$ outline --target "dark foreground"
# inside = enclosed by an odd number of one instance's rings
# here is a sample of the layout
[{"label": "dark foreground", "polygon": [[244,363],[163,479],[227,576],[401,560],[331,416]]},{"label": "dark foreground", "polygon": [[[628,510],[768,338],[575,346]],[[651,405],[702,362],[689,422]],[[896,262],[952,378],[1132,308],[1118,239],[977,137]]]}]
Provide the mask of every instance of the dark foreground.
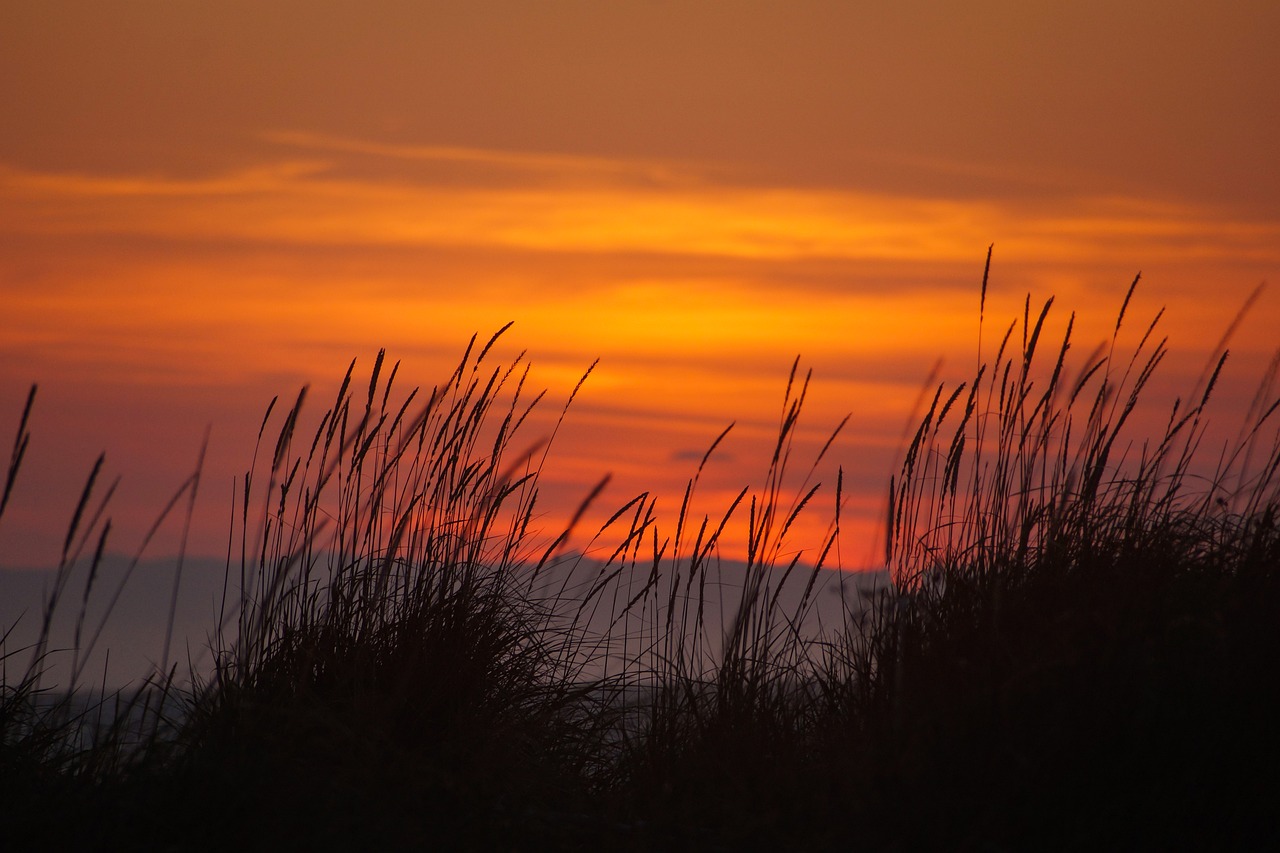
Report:
[{"label": "dark foreground", "polygon": [[[896,584],[819,629],[811,625],[813,570],[782,558],[789,519],[831,498],[782,487],[806,382],[794,381],[765,485],[706,522],[686,515],[662,531],[646,496],[635,499],[596,538],[616,550],[563,576],[559,543],[531,545],[538,470],[531,457],[507,452],[525,411],[516,367],[489,370],[469,351],[452,379],[412,405],[391,405],[376,365],[366,401],[351,394],[349,377],[313,435],[299,432],[300,399],[245,487],[245,507],[272,496],[256,529],[244,507],[223,624],[210,632],[217,664],[191,682],[156,675],[128,712],[84,715],[84,696],[62,704],[41,693],[42,650],[6,648],[0,711],[0,826],[8,849],[492,849],[781,850],[1274,849],[1280,847],[1280,536],[1274,408],[1262,394],[1236,452],[1205,477],[1196,469],[1208,392],[1197,388],[1141,454],[1121,454],[1130,407],[1164,351],[1146,335],[1127,360],[1109,355],[1064,379],[1065,340],[1050,368],[1037,372],[1035,354],[1044,319],[1025,316],[1021,338],[968,385],[934,398],[891,489],[886,558]],[[715,609],[718,532],[735,518],[748,525],[751,543],[730,603]],[[833,535],[808,557],[822,567],[838,529],[840,486],[835,484]]]}]

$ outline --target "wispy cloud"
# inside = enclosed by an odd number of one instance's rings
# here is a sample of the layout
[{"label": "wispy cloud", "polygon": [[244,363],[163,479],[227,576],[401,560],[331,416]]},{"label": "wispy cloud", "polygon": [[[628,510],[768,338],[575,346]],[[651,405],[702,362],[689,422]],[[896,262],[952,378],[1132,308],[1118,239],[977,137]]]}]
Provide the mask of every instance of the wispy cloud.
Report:
[{"label": "wispy cloud", "polygon": [[264,140],[286,147],[337,154],[355,154],[393,160],[476,167],[513,173],[555,178],[563,181],[598,182],[636,181],[669,184],[697,182],[701,180],[693,167],[656,160],[627,159],[546,153],[511,151],[455,146],[400,144],[296,131],[270,131],[262,134]]},{"label": "wispy cloud", "polygon": [[1044,210],[1025,202],[921,198],[833,189],[767,188],[677,182],[660,186],[639,186],[629,179],[649,167],[629,162],[446,148],[408,147],[304,137],[324,151],[365,150],[381,155],[491,164],[568,176],[539,186],[436,185],[345,177],[325,159],[289,160],[202,179],[45,173],[0,169],[0,228],[10,233],[77,234],[128,234],[202,241],[234,240],[304,245],[335,244],[517,248],[522,250],[601,253],[653,253],[770,260],[817,258],[955,261],[969,258],[989,242],[1038,261],[1134,259],[1158,250],[1162,259],[1280,259],[1280,222],[1225,219],[1216,211],[1124,198],[1079,199],[1066,210]]},{"label": "wispy cloud", "polygon": [[[313,159],[274,162],[259,167],[196,179],[180,179],[151,175],[105,175],[27,171],[0,164],[0,188],[6,196],[20,202],[70,205],[79,200],[87,202],[97,199],[148,197],[160,199],[187,199],[194,203],[216,196],[246,196],[285,191],[298,187],[301,181],[329,170],[331,162]],[[5,227],[14,227],[14,220],[3,220]]]}]

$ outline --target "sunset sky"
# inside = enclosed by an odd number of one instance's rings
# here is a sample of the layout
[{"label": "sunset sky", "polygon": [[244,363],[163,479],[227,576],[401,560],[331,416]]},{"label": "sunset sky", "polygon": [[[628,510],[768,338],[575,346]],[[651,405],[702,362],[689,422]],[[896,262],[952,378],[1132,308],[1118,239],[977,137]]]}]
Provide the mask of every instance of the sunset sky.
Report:
[{"label": "sunset sky", "polygon": [[810,454],[847,412],[852,419],[831,453],[850,481],[841,564],[863,567],[910,408],[940,357],[945,381],[968,379],[977,361],[978,292],[987,245],[995,244],[987,317],[1003,329],[1030,292],[1034,303],[1056,294],[1056,330],[1076,311],[1080,356],[1105,336],[1133,275],[1144,274],[1132,311],[1145,321],[1164,305],[1172,350],[1160,387],[1188,387],[1249,293],[1271,281],[1237,333],[1220,411],[1244,404],[1280,340],[1280,5],[1273,2],[682,2],[245,2],[45,0],[0,5],[0,434],[6,456],[29,384],[39,382],[31,449],[0,531],[0,565],[54,564],[82,482],[99,451],[122,482],[113,502],[115,548],[129,552],[194,464],[207,426],[212,437],[192,547],[209,555],[225,549],[234,478],[247,466],[262,413],[273,395],[291,399],[305,382],[328,400],[353,356],[360,375],[384,346],[407,382],[429,386],[448,374],[469,338],[515,321],[497,355],[527,351],[552,418],[583,371],[598,357],[544,471],[548,500],[565,515],[606,471],[615,474],[601,511],[651,489],[671,516],[700,455],[730,421],[738,425],[701,485],[706,512],[762,476],[792,360],[815,372],[803,435]]}]

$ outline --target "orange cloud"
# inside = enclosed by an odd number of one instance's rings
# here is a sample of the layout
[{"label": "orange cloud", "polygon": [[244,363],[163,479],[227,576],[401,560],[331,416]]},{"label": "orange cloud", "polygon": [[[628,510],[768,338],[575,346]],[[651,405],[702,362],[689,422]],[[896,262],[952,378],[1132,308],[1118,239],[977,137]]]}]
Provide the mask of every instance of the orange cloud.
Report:
[{"label": "orange cloud", "polygon": [[542,251],[662,253],[779,261],[812,258],[959,261],[973,258],[976,251],[995,239],[1006,253],[1049,263],[1087,256],[1094,260],[1132,259],[1158,250],[1163,259],[1280,261],[1280,223],[1232,220],[1209,210],[1124,199],[1082,200],[1071,214],[1029,208],[1025,203],[917,198],[843,190],[745,187],[675,180],[659,186],[641,186],[617,176],[643,172],[644,165],[588,158],[550,157],[457,149],[401,148],[351,142],[325,142],[329,148],[416,157],[506,164],[519,169],[556,172],[568,177],[539,186],[480,187],[347,178],[337,164],[301,159],[193,181],[141,176],[120,177],[0,171],[0,195],[8,199],[0,227],[11,233],[62,234],[130,234],[175,239],[255,241],[296,245],[345,244],[491,247]]}]

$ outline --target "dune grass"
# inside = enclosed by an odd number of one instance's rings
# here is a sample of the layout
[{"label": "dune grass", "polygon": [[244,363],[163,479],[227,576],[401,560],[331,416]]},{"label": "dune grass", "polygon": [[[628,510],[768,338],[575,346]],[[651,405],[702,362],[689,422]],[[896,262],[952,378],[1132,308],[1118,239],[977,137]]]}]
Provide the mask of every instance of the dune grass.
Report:
[{"label": "dune grass", "polygon": [[[938,389],[889,488],[885,557],[894,585],[824,626],[812,619],[822,571],[837,545],[844,483],[814,481],[843,424],[800,472],[792,455],[809,379],[793,366],[775,447],[758,488],[746,488],[714,518],[692,513],[699,476],[721,439],[694,472],[673,523],[647,494],[625,503],[593,537],[595,559],[566,552],[596,488],[552,536],[537,500],[547,445],[530,443],[522,430],[542,395],[529,395],[524,357],[502,366],[474,338],[453,374],[434,389],[401,393],[380,353],[365,391],[350,369],[314,430],[304,431],[306,391],[274,422],[270,408],[234,511],[222,614],[209,631],[214,665],[184,680],[166,663],[131,695],[84,702],[79,672],[55,694],[42,680],[49,649],[2,649],[0,821],[36,842],[187,848],[339,846],[570,849],[888,848],[1247,847],[1280,839],[1272,804],[1280,790],[1277,681],[1271,673],[1280,648],[1280,432],[1268,375],[1237,441],[1205,468],[1208,405],[1227,355],[1222,351],[1158,436],[1133,435],[1141,395],[1167,352],[1153,320],[1129,353],[1120,344],[1133,286],[1119,308],[1112,342],[1076,365],[1068,356],[1072,323],[1054,348],[1044,342],[1051,304],[1012,323],[970,384]],[[90,480],[66,541],[65,569],[107,542]],[[801,553],[789,537],[799,513],[828,513],[830,533]],[[722,560],[719,537],[735,522],[748,529],[745,561]],[[0,516],[23,458],[29,400],[10,461]],[[66,605],[61,571],[47,610]],[[170,508],[199,486],[198,470]]]}]

